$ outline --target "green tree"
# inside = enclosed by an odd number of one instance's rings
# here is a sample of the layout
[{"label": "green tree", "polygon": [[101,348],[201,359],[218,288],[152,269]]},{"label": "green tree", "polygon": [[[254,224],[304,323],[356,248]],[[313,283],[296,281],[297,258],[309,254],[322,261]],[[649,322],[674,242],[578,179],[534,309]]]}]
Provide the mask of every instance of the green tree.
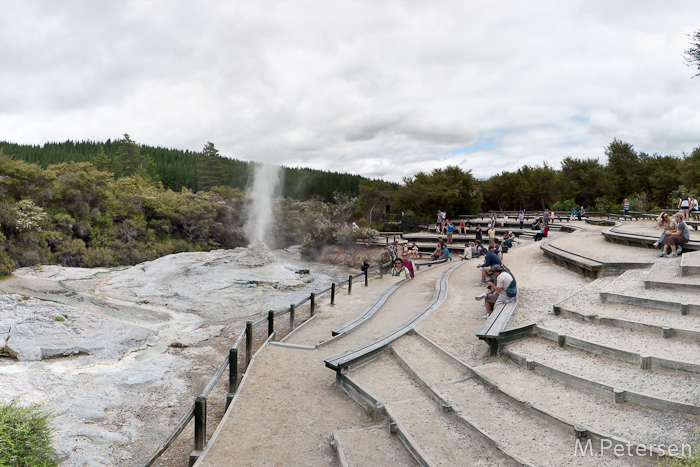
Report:
[{"label": "green tree", "polygon": [[608,158],[607,167],[607,171],[608,181],[606,194],[609,199],[621,201],[632,194],[639,191],[640,183],[641,159],[631,144],[614,139],[612,143],[605,149],[605,153]]},{"label": "green tree", "polygon": [[207,142],[203,149],[202,153],[198,157],[197,167],[198,189],[204,191],[210,191],[213,187],[227,184],[228,176],[218,151],[212,142]]},{"label": "green tree", "polygon": [[474,178],[470,171],[464,171],[457,166],[449,166],[444,169],[435,169],[429,174],[421,172],[412,177],[405,177],[404,186],[399,189],[398,197],[405,207],[417,213],[432,216],[438,209],[446,211],[449,217],[456,217],[462,214],[471,214],[476,213],[482,203],[482,194],[480,185]]},{"label": "green tree", "polygon": [[118,175],[123,176],[129,176],[137,174],[144,176],[148,171],[149,158],[141,153],[141,150],[137,144],[131,140],[128,134],[124,134],[124,138],[120,142],[120,144],[117,150],[116,158],[118,169]]}]

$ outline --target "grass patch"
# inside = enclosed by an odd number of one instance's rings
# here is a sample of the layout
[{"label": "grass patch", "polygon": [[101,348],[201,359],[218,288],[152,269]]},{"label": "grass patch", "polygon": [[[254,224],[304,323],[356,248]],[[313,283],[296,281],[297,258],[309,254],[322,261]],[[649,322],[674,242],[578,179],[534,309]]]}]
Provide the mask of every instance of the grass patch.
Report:
[{"label": "grass patch", "polygon": [[52,467],[57,466],[58,462],[54,455],[51,443],[52,428],[49,422],[53,415],[37,405],[21,406],[15,401],[7,403],[0,402],[0,467]]}]

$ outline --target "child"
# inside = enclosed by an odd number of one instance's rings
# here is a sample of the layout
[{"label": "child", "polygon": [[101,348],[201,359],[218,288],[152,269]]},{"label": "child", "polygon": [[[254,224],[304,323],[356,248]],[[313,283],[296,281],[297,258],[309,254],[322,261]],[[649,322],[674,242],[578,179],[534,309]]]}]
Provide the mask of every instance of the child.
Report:
[{"label": "child", "polygon": [[[419,250],[415,242],[413,242],[411,250],[412,254],[412,258],[414,259],[418,257],[419,257],[420,254]],[[422,256],[422,255],[420,256],[421,258]]]}]

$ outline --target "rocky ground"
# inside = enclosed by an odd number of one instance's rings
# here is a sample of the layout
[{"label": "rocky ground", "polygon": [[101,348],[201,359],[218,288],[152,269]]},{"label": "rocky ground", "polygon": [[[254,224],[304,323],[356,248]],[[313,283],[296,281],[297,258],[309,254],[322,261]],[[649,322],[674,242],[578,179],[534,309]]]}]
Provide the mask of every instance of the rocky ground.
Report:
[{"label": "rocky ground", "polygon": [[[212,377],[247,320],[270,309],[283,309],[315,290],[326,288],[332,281],[347,277],[348,269],[300,261],[297,250],[280,251],[273,255],[260,246],[252,248],[172,255],[129,268],[115,270],[50,267],[20,269],[0,283],[0,375],[0,400],[17,399],[23,403],[40,403],[55,413],[55,445],[63,466],[129,466],[145,464]],[[188,447],[191,451],[191,431],[184,432],[177,446],[162,458],[160,465],[182,465]],[[223,381],[213,391],[210,412],[212,426],[222,414],[226,390]]]}]

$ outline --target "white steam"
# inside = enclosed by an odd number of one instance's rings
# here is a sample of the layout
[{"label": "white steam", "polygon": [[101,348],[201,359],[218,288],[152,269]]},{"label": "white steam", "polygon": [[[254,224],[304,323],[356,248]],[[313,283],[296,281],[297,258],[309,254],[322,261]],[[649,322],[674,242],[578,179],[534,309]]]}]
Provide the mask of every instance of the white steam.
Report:
[{"label": "white steam", "polygon": [[274,164],[257,164],[254,171],[253,184],[249,187],[248,194],[249,203],[246,215],[246,221],[245,230],[248,241],[252,244],[257,242],[264,243],[272,222],[273,210],[273,201],[276,189],[280,182],[280,168]]}]

